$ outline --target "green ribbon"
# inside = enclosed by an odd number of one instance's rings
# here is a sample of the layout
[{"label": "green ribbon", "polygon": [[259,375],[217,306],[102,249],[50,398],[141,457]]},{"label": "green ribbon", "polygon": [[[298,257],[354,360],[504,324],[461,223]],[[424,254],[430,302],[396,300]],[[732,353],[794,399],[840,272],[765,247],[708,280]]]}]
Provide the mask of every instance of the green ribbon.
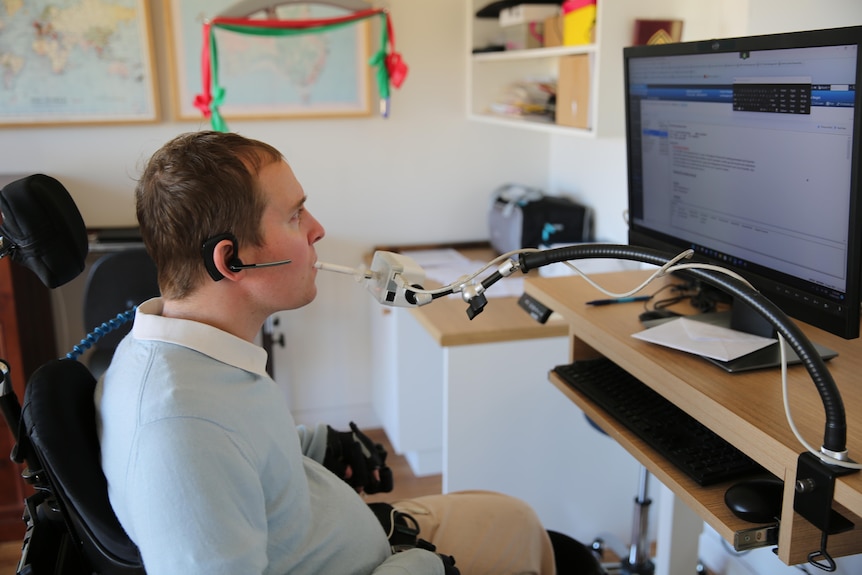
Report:
[{"label": "green ribbon", "polygon": [[[227,124],[220,112],[220,107],[224,101],[226,90],[220,86],[218,74],[218,49],[215,34],[215,27],[237,33],[251,35],[277,37],[294,36],[309,33],[320,33],[337,29],[350,25],[376,14],[371,14],[358,19],[330,24],[300,28],[249,26],[234,23],[212,22],[210,29],[209,46],[210,50],[211,88],[211,95],[212,99],[210,107],[212,129],[216,131],[225,132],[229,131]],[[386,65],[386,49],[389,39],[387,13],[381,10],[381,47],[369,60],[369,65],[377,67],[376,76],[381,102],[388,101],[390,96],[389,81],[389,75]]]}]

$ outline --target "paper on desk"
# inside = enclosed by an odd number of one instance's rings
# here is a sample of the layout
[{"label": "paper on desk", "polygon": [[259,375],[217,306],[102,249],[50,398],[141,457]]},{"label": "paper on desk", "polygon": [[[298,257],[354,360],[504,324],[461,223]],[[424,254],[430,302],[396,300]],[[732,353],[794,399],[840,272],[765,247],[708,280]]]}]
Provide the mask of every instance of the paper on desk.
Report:
[{"label": "paper on desk", "polygon": [[[400,252],[415,261],[425,272],[426,278],[442,285],[448,285],[463,277],[471,275],[484,267],[488,262],[472,260],[453,249],[445,248],[443,249],[410,250]],[[520,296],[523,292],[523,274],[519,273],[497,282],[484,293],[486,297]],[[493,269],[489,269],[474,280],[477,284],[493,272]],[[462,294],[458,293],[449,297],[460,298]]]},{"label": "paper on desk", "polygon": [[768,346],[778,340],[754,335],[700,321],[683,318],[678,318],[634,334],[635,338],[672,348],[723,361],[729,361]]},{"label": "paper on desk", "polygon": [[406,250],[400,252],[415,261],[418,265],[424,269],[453,265],[463,265],[470,260],[456,250],[451,248],[436,249]]}]

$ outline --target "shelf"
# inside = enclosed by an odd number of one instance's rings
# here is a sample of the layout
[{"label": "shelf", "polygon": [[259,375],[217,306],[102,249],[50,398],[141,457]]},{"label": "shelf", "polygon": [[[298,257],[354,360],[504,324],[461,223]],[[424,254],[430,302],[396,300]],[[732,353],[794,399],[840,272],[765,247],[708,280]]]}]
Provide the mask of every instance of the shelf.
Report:
[{"label": "shelf", "polygon": [[495,52],[485,52],[472,54],[473,62],[494,61],[508,61],[522,59],[557,58],[568,55],[593,53],[597,50],[594,44],[574,46],[565,46],[519,50],[511,50]]},{"label": "shelf", "polygon": [[[613,98],[610,104],[598,103],[596,98],[600,68],[599,55],[599,35],[597,30],[596,43],[570,46],[540,47],[527,49],[472,53],[468,55],[467,71],[467,116],[469,120],[488,124],[551,134],[570,135],[577,137],[595,137],[600,134],[599,123],[600,105],[612,114],[617,102],[621,109],[621,97],[618,102]],[[572,127],[534,118],[509,117],[492,112],[492,105],[504,99],[506,91],[520,83],[540,82],[557,83],[560,65],[564,58],[583,54],[589,57],[589,71],[584,85],[589,93],[583,96],[587,106],[586,123],[590,128]],[[474,0],[466,3],[466,13],[470,37],[468,46],[478,48],[501,43],[500,38],[506,34],[495,19],[478,19],[474,17],[477,8],[487,0]],[[573,106],[572,99],[567,104]],[[613,121],[606,125],[613,126]]]},{"label": "shelf", "polygon": [[595,131],[558,125],[549,121],[535,119],[515,117],[509,117],[500,115],[477,113],[473,113],[467,116],[469,120],[495,125],[536,131],[555,134],[585,137],[596,137]]},{"label": "shelf", "polygon": [[[600,0],[597,4],[594,44],[493,52],[470,53],[467,57],[467,119],[516,128],[582,137],[605,138],[619,138],[624,136],[625,118],[622,50],[632,42],[635,20],[641,18],[677,18],[694,21],[705,17],[695,7],[673,0],[606,2]],[[590,59],[588,129],[583,129],[496,117],[489,113],[490,106],[507,86],[527,76],[542,75],[556,78],[559,62],[567,56],[586,54]],[[490,18],[475,18],[476,11],[488,4],[488,0],[471,0],[465,3],[465,14],[469,40],[468,49],[501,44],[502,29],[497,20]],[[714,37],[722,35],[721,22],[717,21],[704,26],[704,33]]]}]

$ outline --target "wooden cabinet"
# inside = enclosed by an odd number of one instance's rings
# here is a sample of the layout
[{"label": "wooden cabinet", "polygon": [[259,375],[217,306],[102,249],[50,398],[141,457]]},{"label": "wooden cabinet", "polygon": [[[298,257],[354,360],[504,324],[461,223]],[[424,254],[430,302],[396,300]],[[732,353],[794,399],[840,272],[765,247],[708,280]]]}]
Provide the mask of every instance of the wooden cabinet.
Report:
[{"label": "wooden cabinet", "polygon": [[[461,372],[449,369],[449,359],[460,352],[469,356],[480,347],[516,341],[561,337],[566,334],[566,326],[537,323],[519,308],[514,297],[494,298],[493,310],[470,322],[466,313],[467,305],[460,297],[436,299],[433,304],[417,308],[403,308],[376,306],[372,309],[373,390],[372,399],[375,412],[396,452],[404,455],[416,476],[443,473],[445,483],[444,451],[444,387],[449,380],[461,380]],[[496,255],[487,244],[451,244],[472,261],[487,262]],[[487,369],[487,376],[495,382],[506,376],[507,368],[500,374],[494,364],[477,358],[473,370]],[[399,252],[409,249],[433,249],[445,246],[380,246],[378,250]],[[496,361],[504,361],[505,354],[500,352]],[[432,280],[429,288],[438,287]],[[467,441],[465,449],[474,444]],[[547,368],[541,363],[540,371]],[[531,359],[523,363],[534,364]]]},{"label": "wooden cabinet", "polygon": [[[0,356],[9,366],[9,374],[19,401],[23,400],[25,383],[36,368],[56,356],[55,333],[49,291],[31,271],[3,258],[0,262]],[[33,492],[21,477],[22,467],[9,458],[14,442],[12,434],[4,420],[0,434],[0,541],[22,540],[25,529],[22,519],[24,498]]]}]

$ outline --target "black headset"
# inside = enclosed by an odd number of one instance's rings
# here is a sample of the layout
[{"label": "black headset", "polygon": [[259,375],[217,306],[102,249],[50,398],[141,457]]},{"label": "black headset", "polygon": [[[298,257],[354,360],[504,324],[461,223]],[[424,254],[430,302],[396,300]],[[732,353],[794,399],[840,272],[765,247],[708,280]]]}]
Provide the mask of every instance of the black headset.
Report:
[{"label": "black headset", "polygon": [[212,237],[206,240],[202,246],[202,254],[206,270],[214,281],[219,281],[225,277],[217,268],[214,259],[214,251],[218,243],[224,240],[229,240],[232,245],[233,254],[227,262],[228,268],[234,272],[246,269],[277,266],[292,263],[290,259],[264,263],[245,264],[238,258],[238,240],[232,233],[226,232]]},{"label": "black headset", "polygon": [[233,254],[231,258],[227,263],[228,267],[231,271],[237,271],[242,269],[243,263],[238,257],[238,240],[232,233],[226,232],[212,237],[206,240],[202,246],[202,254],[207,272],[214,281],[219,281],[225,277],[217,268],[214,259],[214,252],[218,243],[224,240],[228,240],[232,243],[233,249]]}]

